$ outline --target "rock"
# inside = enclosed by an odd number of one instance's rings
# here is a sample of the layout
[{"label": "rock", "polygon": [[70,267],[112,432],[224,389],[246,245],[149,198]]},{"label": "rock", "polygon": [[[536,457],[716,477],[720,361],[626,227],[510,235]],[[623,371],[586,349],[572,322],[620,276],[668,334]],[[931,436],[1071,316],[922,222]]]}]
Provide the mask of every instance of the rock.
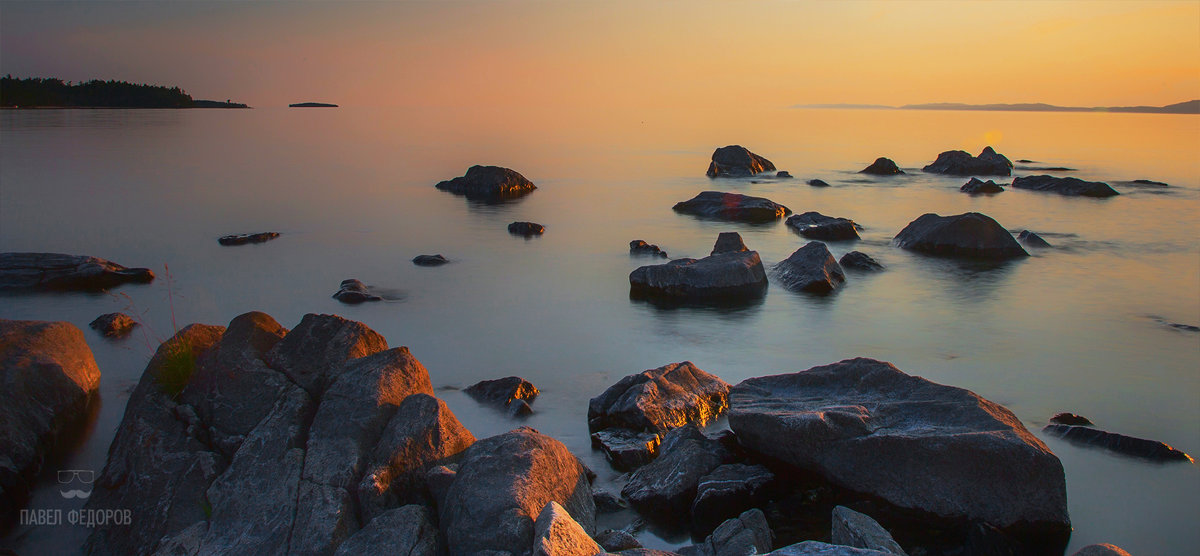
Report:
[{"label": "rock", "polygon": [[527,194],[536,189],[535,185],[519,173],[510,169],[496,166],[484,166],[476,165],[470,167],[464,176],[454,178],[450,180],[439,182],[435,187],[441,190],[464,196],[470,199],[493,200],[516,198]]},{"label": "rock", "polygon": [[[333,315],[307,314],[297,326],[263,356],[263,361],[270,367],[286,374],[297,384],[313,393],[320,393],[333,379],[332,372],[341,368],[346,361],[371,355],[388,349],[387,341],[380,335],[361,323]],[[407,363],[406,352],[394,351],[391,355]]]},{"label": "rock", "polygon": [[724,522],[719,526],[700,544],[680,550],[683,556],[741,556],[768,553],[772,547],[772,534],[763,512],[757,508],[744,511],[739,516]]},{"label": "rock", "polygon": [[508,230],[510,234],[528,237],[544,235],[545,229],[543,225],[531,222],[513,222],[508,225]]},{"label": "rock", "polygon": [[509,404],[507,412],[510,417],[519,418],[523,418],[533,414],[534,412],[530,404],[523,400],[515,400]]},{"label": "rock", "polygon": [[89,326],[107,337],[121,337],[127,335],[138,323],[131,317],[123,313],[118,312],[105,314],[98,317],[91,322]]},{"label": "rock", "polygon": [[731,145],[714,150],[713,157],[707,172],[708,177],[734,177],[749,176],[768,171],[776,170],[775,166],[768,160],[738,145]]},{"label": "rock", "polygon": [[669,525],[686,523],[701,479],[732,459],[730,455],[719,442],[705,437],[693,425],[669,432],[658,457],[650,463],[636,470],[622,490],[622,496],[645,518]]},{"label": "rock", "polygon": [[433,255],[419,255],[411,260],[415,265],[428,267],[435,266],[440,266],[448,263],[450,261],[440,254]]},{"label": "rock", "polygon": [[1185,461],[1190,462],[1194,460],[1188,454],[1164,443],[1105,431],[1085,426],[1078,426],[1051,424],[1043,428],[1043,432],[1055,435],[1080,444],[1099,447],[1124,455],[1160,462],[1177,461]]},{"label": "rock", "polygon": [[1094,423],[1085,417],[1072,413],[1062,412],[1064,413],[1058,413],[1050,418],[1050,424],[1071,425],[1093,426]]},{"label": "rock", "polygon": [[636,255],[648,255],[665,258],[669,258],[667,253],[656,245],[649,244],[643,240],[634,240],[630,242],[630,253]]},{"label": "rock", "polygon": [[975,194],[991,194],[1003,192],[1005,188],[991,180],[985,182],[973,177],[968,182],[961,186],[960,191]]},{"label": "rock", "polygon": [[593,556],[604,552],[603,548],[592,539],[589,535],[560,504],[552,500],[547,503],[538,516],[534,524],[534,537],[533,556]]},{"label": "rock", "polygon": [[646,432],[617,427],[614,427],[591,433],[592,446],[601,449],[607,459],[614,468],[623,471],[635,469],[650,462],[657,454],[657,450],[661,440],[661,435],[653,432]]},{"label": "rock", "polygon": [[766,274],[758,253],[754,251],[737,253],[728,253],[706,257],[702,259],[677,259],[664,264],[643,266],[630,273],[631,298],[658,298],[699,301],[706,300],[731,300],[754,299],[762,296],[767,286]]},{"label": "rock", "polygon": [[430,495],[434,502],[434,507],[441,507],[445,504],[446,496],[454,480],[457,476],[457,464],[436,465],[427,472],[425,478]]},{"label": "rock", "polygon": [[639,548],[637,549],[628,549],[618,552],[619,556],[681,556],[674,552],[653,549]]},{"label": "rock", "polygon": [[1103,544],[1096,544],[1085,546],[1071,556],[1131,556],[1128,552],[1114,545],[1105,543]]},{"label": "rock", "polygon": [[791,214],[791,209],[765,198],[755,197],[734,193],[727,193],[715,191],[704,191],[692,199],[674,204],[673,211],[705,218],[737,222],[760,223],[770,222]]},{"label": "rock", "polygon": [[891,534],[873,519],[866,515],[842,506],[836,506],[832,513],[832,521],[831,540],[833,544],[876,550],[896,555],[907,556],[907,554],[893,538]]},{"label": "rock", "polygon": [[94,257],[49,253],[10,252],[0,254],[0,289],[65,290],[91,291],[108,289],[126,283],[150,283],[155,275],[147,268],[128,268],[104,259]]},{"label": "rock", "polygon": [[478,441],[462,454],[457,474],[445,495],[444,503],[439,505],[440,522],[449,554],[468,554],[486,550],[507,551],[523,555],[534,548],[534,520],[549,501],[559,502],[587,534],[595,530],[594,504],[588,479],[584,468],[562,443],[525,426],[510,432]]},{"label": "rock", "polygon": [[219,244],[229,246],[243,245],[253,243],[261,243],[269,241],[280,236],[279,232],[262,232],[258,233],[241,234],[221,236],[218,240]]},{"label": "rock", "polygon": [[633,535],[626,531],[618,530],[608,529],[596,535],[595,540],[605,551],[612,552],[643,548],[641,544]]},{"label": "rock", "polygon": [[437,536],[438,532],[428,508],[418,505],[408,505],[393,509],[377,517],[347,539],[338,547],[335,556],[355,556],[365,554],[402,554],[408,556],[436,556],[440,554]]},{"label": "rock", "polygon": [[606,513],[613,513],[621,511],[627,508],[627,504],[618,496],[603,490],[595,490],[593,496],[596,507],[597,514]]},{"label": "rock", "polygon": [[812,179],[807,181],[807,184],[814,187],[828,187],[831,185],[826,182],[820,179]]},{"label": "rock", "polygon": [[749,250],[739,233],[735,232],[720,232],[710,255],[716,255],[726,253],[748,252]]},{"label": "rock", "polygon": [[906,226],[894,239],[895,244],[901,248],[943,256],[1000,260],[1028,256],[1027,252],[1023,249],[1006,229],[991,218],[981,213],[971,212],[958,215],[945,216],[929,213],[923,215]]},{"label": "rock", "polygon": [[1164,187],[1169,187],[1169,184],[1162,182],[1144,179],[1136,179],[1138,180],[1133,180],[1129,183],[1135,186],[1141,186]]},{"label": "rock", "polygon": [[1061,178],[1047,175],[1035,175],[1015,178],[1011,185],[1015,188],[1057,193],[1069,196],[1082,196],[1104,198],[1118,195],[1120,194],[1105,182],[1091,182],[1072,177],[1065,177]]},{"label": "rock", "polygon": [[1028,230],[1023,230],[1018,235],[1017,239],[1022,243],[1031,248],[1048,248],[1052,246],[1037,234]]},{"label": "rock", "polygon": [[783,179],[791,179],[794,177],[787,171],[780,171],[776,173],[776,178]]},{"label": "rock", "polygon": [[891,553],[868,549],[864,549],[825,543],[817,541],[806,541],[787,546],[766,554],[765,556],[889,556]]},{"label": "rock", "polygon": [[727,406],[729,384],[717,377],[698,368],[692,362],[684,361],[626,376],[589,402],[588,417],[589,431],[596,431],[616,427],[659,433],[688,424],[703,425],[717,418]]},{"label": "rock", "polygon": [[790,216],[786,221],[786,225],[794,229],[802,236],[811,239],[834,241],[843,240],[855,240],[860,238],[857,232],[861,227],[851,220],[845,218],[825,216],[817,212],[809,212]]},{"label": "rock", "polygon": [[885,267],[870,256],[858,251],[849,251],[839,260],[839,264],[845,269],[850,269],[864,271],[882,271]]},{"label": "rock", "polygon": [[348,279],[342,281],[339,290],[332,297],[344,303],[355,304],[370,301],[380,301],[384,298],[371,292],[370,288],[360,281],[356,279]]},{"label": "rock", "polygon": [[966,390],[938,384],[906,374],[888,363],[859,357],[795,373],[748,379],[731,389],[730,426],[746,449],[819,474],[845,488],[876,496],[902,508],[920,509],[943,517],[979,519],[1014,530],[1069,532],[1064,473],[1060,460],[1007,409]]},{"label": "rock", "polygon": [[538,389],[531,383],[519,377],[512,376],[499,379],[481,381],[465,389],[464,392],[480,403],[486,403],[524,413],[522,408],[528,408],[532,411],[528,404],[535,400],[539,393]]},{"label": "rock", "polygon": [[895,162],[888,158],[884,157],[879,157],[872,164],[859,172],[860,173],[883,176],[903,174],[906,173],[899,169]]},{"label": "rock", "polygon": [[942,174],[968,176],[973,175],[992,175],[1007,176],[1011,174],[1012,164],[1006,157],[995,152],[989,145],[984,148],[978,157],[973,157],[969,153],[960,150],[948,151],[940,153],[934,162],[921,169],[926,172]]},{"label": "rock", "polygon": [[81,425],[87,420],[87,407],[97,394],[101,374],[80,329],[67,322],[21,321],[0,319],[0,424],[0,506],[0,519],[7,521],[21,508],[48,454],[68,431]]},{"label": "rock", "polygon": [[760,506],[767,501],[775,475],[762,465],[729,464],[720,466],[701,478],[697,486],[697,494],[691,508],[694,531],[709,531],[724,521],[752,508]]},{"label": "rock", "polygon": [[794,252],[786,259],[776,264],[772,270],[779,283],[789,290],[823,294],[832,292],[845,281],[845,273],[823,242],[812,241]]}]

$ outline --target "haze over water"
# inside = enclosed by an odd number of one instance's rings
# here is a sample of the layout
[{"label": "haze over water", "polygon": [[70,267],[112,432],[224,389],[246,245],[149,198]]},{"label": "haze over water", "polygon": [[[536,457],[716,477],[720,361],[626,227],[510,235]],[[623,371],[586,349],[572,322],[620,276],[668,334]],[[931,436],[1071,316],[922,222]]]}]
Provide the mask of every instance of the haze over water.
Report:
[{"label": "haze over water", "polygon": [[[969,389],[1008,407],[1064,461],[1074,533],[1068,553],[1087,544],[1110,541],[1136,554],[1181,554],[1200,543],[1195,523],[1200,474],[1194,465],[1154,465],[1072,445],[1038,432],[1052,413],[1068,410],[1088,416],[1103,429],[1163,441],[1194,455],[1200,451],[1200,334],[1168,328],[1159,321],[1200,325],[1200,120],[1196,116],[761,109],[702,114],[654,110],[620,115],[575,113],[537,124],[507,113],[355,108],[306,110],[266,107],[253,110],[65,110],[0,112],[0,251],[46,251],[93,255],[160,273],[153,285],[119,287],[114,294],[11,295],[0,298],[4,318],[70,321],[82,328],[103,373],[97,422],[77,452],[50,468],[100,469],[130,391],[142,372],[157,338],[107,341],[86,327],[97,314],[136,310],[159,338],[192,321],[220,325],[249,310],[265,311],[290,328],[307,312],[334,313],[366,323],[396,346],[407,345],[429,370],[435,387],[464,387],[482,379],[521,375],[542,389],[532,417],[520,424],[450,389],[437,392],[479,439],[526,423],[562,441],[600,474],[600,483],[616,492],[620,479],[588,441],[586,402],[625,375],[687,359],[730,382],[863,356],[889,361],[910,374]],[[659,261],[629,256],[628,241],[642,238],[678,257],[707,255],[719,231],[738,231],[770,266],[807,242],[780,222],[756,226],[706,221],[674,213],[670,206],[707,189],[765,196],[792,209],[852,218],[865,227],[862,241],[828,243],[835,255],[862,250],[888,266],[880,275],[849,274],[845,288],[826,298],[797,294],[772,285],[763,301],[733,308],[660,308],[628,298],[630,270]],[[922,256],[889,246],[902,226],[924,213],[954,214],[981,211],[1011,230],[1033,229],[1055,247],[997,267]],[[942,151],[960,148],[976,153],[988,144],[1013,159],[1078,169],[1065,175],[1110,182],[1123,195],[1102,201],[1011,189],[995,196],[970,196],[957,190],[967,178],[927,175],[918,170]],[[540,189],[515,203],[480,205],[433,188],[474,164],[507,165],[531,179]],[[710,179],[703,175],[714,147],[740,143],[796,176],[794,180]],[[87,530],[25,528],[0,542],[23,553],[78,546]],[[346,277],[402,292],[403,300],[350,306],[329,298]],[[221,247],[218,235],[268,230],[284,236],[261,246]],[[879,156],[889,156],[910,174],[872,179],[855,173]],[[65,507],[52,476],[46,476],[30,507]],[[506,224],[520,219],[545,224],[546,235],[529,241],[507,234]],[[415,267],[412,256],[443,253],[454,263],[437,268]],[[1170,183],[1166,189],[1128,187],[1120,182],[1144,178]],[[648,547],[678,546],[686,540],[644,535]],[[809,178],[822,178],[833,187],[809,188]]]}]

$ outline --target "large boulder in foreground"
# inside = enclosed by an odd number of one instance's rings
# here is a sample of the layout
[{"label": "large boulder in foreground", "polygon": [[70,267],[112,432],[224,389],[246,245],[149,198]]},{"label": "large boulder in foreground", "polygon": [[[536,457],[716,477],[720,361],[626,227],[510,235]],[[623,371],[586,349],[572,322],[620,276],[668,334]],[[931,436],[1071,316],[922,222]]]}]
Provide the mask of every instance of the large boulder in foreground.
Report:
[{"label": "large boulder in foreground", "polygon": [[748,379],[731,389],[730,426],[746,449],[819,474],[842,487],[881,498],[901,508],[917,509],[945,517],[981,520],[1003,528],[1057,534],[1070,530],[1063,468],[1058,458],[1005,408],[964,389],[942,385],[904,373],[891,364],[860,357],[789,374]]},{"label": "large boulder in foreground", "polygon": [[936,255],[956,257],[1001,260],[1029,256],[1007,230],[993,219],[981,213],[970,212],[957,215],[945,216],[929,213],[923,215],[906,226],[894,239],[895,244],[902,248]]},{"label": "large boulder in foreground", "polygon": [[526,426],[512,431],[478,441],[463,453],[457,471],[438,507],[441,527],[450,554],[468,554],[492,550],[524,555],[535,547],[535,520],[550,501],[558,502],[589,535],[595,530],[595,508],[586,469],[562,443]]},{"label": "large boulder in foreground", "polygon": [[1035,175],[1015,178],[1012,184],[1014,188],[1056,193],[1069,196],[1080,196],[1104,198],[1118,195],[1120,194],[1105,182],[1091,182],[1072,177],[1056,177],[1048,175]]},{"label": "large boulder in foreground", "polygon": [[588,417],[589,430],[596,431],[613,427],[660,433],[688,424],[703,425],[716,419],[727,406],[730,385],[719,378],[700,369],[688,360],[626,376],[589,402]]},{"label": "large boulder in foreground", "polygon": [[494,200],[519,197],[529,193],[536,189],[535,185],[519,173],[506,167],[473,165],[469,168],[465,175],[437,183],[435,187],[441,190],[465,196],[469,199]]},{"label": "large boulder in foreground", "polygon": [[751,299],[761,297],[768,285],[765,269],[757,252],[747,250],[737,233],[721,233],[714,246],[713,254],[702,259],[681,258],[663,264],[642,266],[632,271],[629,277],[631,289],[630,296],[637,298],[659,298],[682,301],[727,300]]},{"label": "large boulder in foreground", "polygon": [[759,223],[770,222],[791,214],[791,209],[765,198],[715,191],[704,191],[692,199],[674,204],[673,211],[705,218],[738,222]]},{"label": "large boulder in foreground", "polygon": [[53,253],[11,252],[0,254],[0,289],[51,290],[73,290],[92,291],[108,289],[125,283],[150,283],[155,275],[147,268],[128,268],[101,258]]},{"label": "large boulder in foreground", "polygon": [[842,268],[823,242],[812,241],[797,250],[786,259],[776,264],[772,269],[777,281],[789,290],[823,294],[832,292],[845,281],[845,275]]},{"label": "large boulder in foreground", "polygon": [[992,147],[986,146],[977,158],[964,151],[959,150],[947,151],[940,153],[934,162],[921,169],[926,172],[941,174],[966,176],[977,175],[990,175],[1007,176],[1011,174],[1012,164],[1005,156],[995,152]]},{"label": "large boulder in foreground", "polygon": [[714,151],[710,165],[707,171],[708,177],[740,177],[749,176],[764,172],[776,170],[775,164],[739,145],[732,145],[719,148]]},{"label": "large boulder in foreground", "polygon": [[18,321],[0,319],[0,437],[0,519],[6,519],[21,506],[21,502],[41,467],[46,454],[53,448],[57,437],[86,419],[86,408],[99,388],[100,372],[81,331],[69,322]]}]

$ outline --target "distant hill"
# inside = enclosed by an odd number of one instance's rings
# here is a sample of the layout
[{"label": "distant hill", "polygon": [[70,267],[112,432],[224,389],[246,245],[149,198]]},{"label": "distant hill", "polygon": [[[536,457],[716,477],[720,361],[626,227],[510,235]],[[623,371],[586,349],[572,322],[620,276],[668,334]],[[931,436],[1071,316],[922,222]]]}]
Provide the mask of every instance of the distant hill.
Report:
[{"label": "distant hill", "polygon": [[289,104],[289,107],[296,108],[296,107],[307,108],[317,107],[326,108],[335,108],[339,105],[334,104],[315,102],[304,102],[302,103]]},{"label": "distant hill", "polygon": [[915,110],[950,110],[973,111],[1021,111],[1044,112],[1104,112],[1137,113],[1188,114],[1200,114],[1200,99],[1164,106],[1090,107],[1073,107],[1059,106],[1043,103],[993,104],[939,103],[912,104],[896,107],[884,105],[862,104],[817,104],[795,105],[790,108],[823,109],[892,109]]},{"label": "distant hill", "polygon": [[95,80],[74,84],[55,78],[14,78],[10,75],[0,78],[0,107],[20,108],[53,107],[96,108],[248,108],[246,104],[205,100],[195,100],[180,88],[130,83],[112,80],[106,81]]}]

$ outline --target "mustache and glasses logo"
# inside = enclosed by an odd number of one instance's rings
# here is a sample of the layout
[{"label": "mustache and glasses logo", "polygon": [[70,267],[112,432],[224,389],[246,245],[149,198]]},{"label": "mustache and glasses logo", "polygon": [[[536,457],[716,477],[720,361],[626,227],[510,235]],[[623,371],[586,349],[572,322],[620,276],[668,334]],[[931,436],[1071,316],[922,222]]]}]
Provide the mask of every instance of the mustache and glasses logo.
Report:
[{"label": "mustache and glasses logo", "polygon": [[69,499],[73,498],[86,499],[92,494],[92,484],[95,478],[93,470],[59,470],[57,473],[57,479],[60,485],[60,494],[65,498]]}]

